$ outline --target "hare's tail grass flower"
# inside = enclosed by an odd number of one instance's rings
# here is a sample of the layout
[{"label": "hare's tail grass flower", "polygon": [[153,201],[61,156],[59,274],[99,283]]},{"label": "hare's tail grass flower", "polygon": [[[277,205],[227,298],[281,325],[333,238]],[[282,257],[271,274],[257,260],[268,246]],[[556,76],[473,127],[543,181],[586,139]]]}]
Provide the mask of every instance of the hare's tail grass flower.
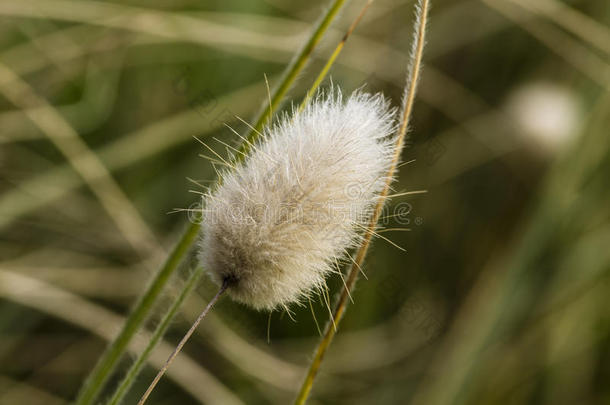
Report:
[{"label": "hare's tail grass flower", "polygon": [[328,348],[332,341],[337,330],[336,326],[341,320],[345,312],[350,291],[355,285],[360,267],[364,260],[384,204],[388,196],[392,180],[395,175],[407,134],[421,69],[429,4],[430,0],[418,0],[416,7],[416,16],[413,43],[410,55],[410,61],[407,71],[407,79],[400,116],[400,122],[393,147],[391,162],[385,178],[385,184],[381,192],[368,225],[369,232],[364,233],[362,242],[357,250],[356,257],[348,272],[345,286],[342,290],[336,303],[332,319],[332,326],[327,324],[322,338],[315,350],[313,358],[295,401],[295,405],[301,405],[305,403],[313,386],[313,382]]},{"label": "hare's tail grass flower", "polygon": [[302,111],[280,117],[279,122],[263,132],[263,140],[252,146],[253,151],[248,159],[233,170],[222,173],[223,185],[208,194],[202,221],[201,260],[214,281],[220,285],[227,278],[234,280],[227,292],[233,299],[257,309],[271,310],[304,300],[312,294],[324,290],[326,276],[334,270],[335,263],[360,242],[360,230],[368,222],[379,195],[384,187],[393,152],[394,111],[382,96],[356,92],[344,101],[340,92],[332,89],[327,93],[322,93]]}]

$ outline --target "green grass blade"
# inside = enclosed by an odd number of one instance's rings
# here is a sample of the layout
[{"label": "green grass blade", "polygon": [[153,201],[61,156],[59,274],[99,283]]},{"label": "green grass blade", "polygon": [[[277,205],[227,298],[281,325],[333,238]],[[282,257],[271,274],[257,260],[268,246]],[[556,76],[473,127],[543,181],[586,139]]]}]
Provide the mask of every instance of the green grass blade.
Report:
[{"label": "green grass blade", "polygon": [[[165,285],[192,244],[200,228],[200,223],[192,223],[181,237],[166,263],[157,274],[127,320],[125,325],[117,337],[108,348],[84,384],[77,398],[76,405],[88,405],[93,402],[116,366],[130,341],[150,312]],[[274,108],[278,106],[284,96],[294,83],[298,75],[305,66],[314,49],[320,41],[346,0],[334,0],[329,8],[315,28],[306,44],[288,66],[278,86],[273,92],[270,103],[261,112],[252,131],[247,138],[247,142],[243,142],[240,148],[240,152],[235,154],[235,161],[241,161],[249,152],[251,143],[255,142]]]},{"label": "green grass blade", "polygon": [[[337,15],[339,11],[347,0],[334,0],[326,13],[318,23],[309,39],[289,65],[279,83],[272,93],[270,103],[267,104],[256,120],[252,130],[247,138],[248,142],[242,143],[242,151],[247,154],[251,144],[256,140],[265,125],[269,120],[274,110],[277,110],[283,98],[289,90],[295,81],[298,75],[305,66],[314,49],[320,41],[327,30],[330,24]],[[243,155],[238,153],[238,157]]]},{"label": "green grass blade", "polygon": [[299,111],[302,111],[306,106],[322,82],[326,77],[332,66],[343,49],[347,41],[359,23],[374,0],[368,0],[357,17],[352,23],[337,46],[316,78],[299,107]]},{"label": "green grass blade", "polygon": [[121,403],[124,397],[128,392],[137,377],[152,351],[163,336],[185,299],[197,284],[203,273],[203,268],[197,267],[192,273],[183,287],[179,295],[172,304],[159,324],[147,345],[130,368],[128,372],[115,391],[107,405],[117,405]]},{"label": "green grass blade", "polygon": [[162,290],[177,268],[182,259],[196,238],[199,228],[199,223],[191,223],[183,234],[165,262],[135,306],[119,334],[108,347],[87,379],[77,397],[76,404],[81,405],[90,404],[94,401],[121,358],[131,340],[149,314]]}]

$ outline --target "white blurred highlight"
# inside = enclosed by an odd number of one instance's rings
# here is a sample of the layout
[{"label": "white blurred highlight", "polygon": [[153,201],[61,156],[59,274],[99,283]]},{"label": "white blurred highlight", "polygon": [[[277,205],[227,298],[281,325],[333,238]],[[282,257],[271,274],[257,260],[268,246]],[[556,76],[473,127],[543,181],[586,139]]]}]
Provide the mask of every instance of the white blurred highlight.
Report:
[{"label": "white blurred highlight", "polygon": [[519,87],[510,94],[506,101],[505,109],[522,130],[522,136],[536,147],[546,153],[554,153],[561,149],[577,135],[582,123],[583,117],[582,107],[574,92],[563,86],[548,82],[532,82]]}]

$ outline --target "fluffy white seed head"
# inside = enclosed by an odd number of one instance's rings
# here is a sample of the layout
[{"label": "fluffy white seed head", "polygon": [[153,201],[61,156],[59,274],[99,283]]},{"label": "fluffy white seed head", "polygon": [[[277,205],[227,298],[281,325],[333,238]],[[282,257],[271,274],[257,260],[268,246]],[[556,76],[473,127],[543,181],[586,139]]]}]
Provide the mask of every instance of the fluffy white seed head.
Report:
[{"label": "fluffy white seed head", "polygon": [[267,129],[246,160],[234,170],[221,173],[223,184],[206,197],[202,228],[201,255],[202,264],[217,284],[229,279],[233,281],[227,292],[234,299],[258,309],[272,309],[295,302],[323,288],[326,276],[358,241],[384,186],[393,151],[394,111],[382,96],[356,92],[344,102],[340,93],[331,90],[328,95],[320,95],[301,112],[282,116],[277,124]]}]

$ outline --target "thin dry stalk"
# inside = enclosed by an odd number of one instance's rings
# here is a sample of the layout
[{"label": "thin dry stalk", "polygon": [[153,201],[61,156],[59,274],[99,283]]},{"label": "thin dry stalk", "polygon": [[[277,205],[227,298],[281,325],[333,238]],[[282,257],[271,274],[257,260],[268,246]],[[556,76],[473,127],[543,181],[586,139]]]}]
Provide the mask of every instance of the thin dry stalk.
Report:
[{"label": "thin dry stalk", "polygon": [[211,300],[195,321],[163,365],[139,401],[137,405],[143,405],[170,365],[182,349],[185,344],[196,329],[199,324],[205,317],[214,305],[230,285],[230,280],[226,279],[217,293]]},{"label": "thin dry stalk", "polygon": [[385,202],[388,197],[392,180],[395,176],[406,137],[415,98],[417,86],[419,79],[425,39],[425,31],[429,6],[429,0],[420,0],[417,6],[415,36],[407,76],[407,84],[404,95],[400,126],[398,131],[392,163],[387,176],[388,180],[385,187],[380,196],[374,212],[369,223],[368,230],[363,236],[363,242],[358,250],[353,263],[349,270],[346,281],[335,307],[332,318],[334,322],[327,324],[323,337],[315,351],[314,356],[295,402],[296,405],[305,404],[324,356],[338,329],[334,326],[339,324],[345,312],[350,294],[353,289],[358,278],[359,270],[365,258]]}]

